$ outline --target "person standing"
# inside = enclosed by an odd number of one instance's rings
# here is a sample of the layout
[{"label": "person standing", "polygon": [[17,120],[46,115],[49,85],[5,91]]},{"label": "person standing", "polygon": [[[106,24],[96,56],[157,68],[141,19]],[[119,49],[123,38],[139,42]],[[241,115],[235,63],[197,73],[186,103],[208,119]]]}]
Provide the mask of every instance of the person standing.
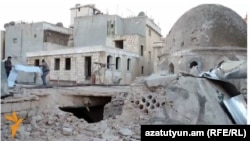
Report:
[{"label": "person standing", "polygon": [[7,60],[4,62],[5,66],[6,73],[7,75],[7,79],[9,75],[12,68],[12,64],[11,59],[13,57],[9,56],[8,56]]},{"label": "person standing", "polygon": [[40,66],[42,67],[42,73],[41,77],[43,84],[44,87],[47,86],[46,77],[48,74],[50,70],[48,65],[44,59],[43,58],[42,63]]}]

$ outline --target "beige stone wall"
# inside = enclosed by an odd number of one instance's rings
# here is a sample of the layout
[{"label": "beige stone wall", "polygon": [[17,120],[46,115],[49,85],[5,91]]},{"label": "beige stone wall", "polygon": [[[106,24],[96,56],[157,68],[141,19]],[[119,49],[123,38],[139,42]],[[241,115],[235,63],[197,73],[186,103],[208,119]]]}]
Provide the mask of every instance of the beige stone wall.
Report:
[{"label": "beige stone wall", "polygon": [[[60,81],[71,81],[77,83],[83,83],[85,80],[85,67],[84,69],[85,63],[85,57],[88,56],[92,57],[92,65],[94,61],[95,62],[98,62],[99,60],[99,54],[101,53],[87,53],[83,54],[74,54],[58,55],[52,56],[34,57],[28,58],[28,62],[30,65],[34,65],[35,59],[39,59],[41,64],[41,60],[44,58],[50,67],[50,72],[48,75],[49,80],[55,81],[59,80]],[[70,70],[65,70],[65,58],[71,58],[71,66]],[[55,62],[54,60],[57,58],[61,59],[60,60],[60,69],[58,70],[54,70]],[[93,64],[92,67],[93,68],[94,68]]]},{"label": "beige stone wall", "polygon": [[[140,57],[136,59],[136,58],[133,60],[131,60],[131,63],[136,64],[135,68],[132,73],[130,72],[132,76],[131,75],[131,80],[134,80],[135,77],[140,76],[147,74],[146,68],[148,67],[148,63],[149,62],[145,61],[149,59],[145,58],[149,56],[145,55],[146,43],[145,37],[143,37],[139,35],[124,35],[126,36],[122,36],[108,37],[106,43],[108,46],[115,47],[115,40],[124,40],[124,50],[132,52],[137,53]],[[143,56],[141,56],[141,46],[143,46],[144,50]],[[141,69],[143,65],[144,69],[144,74],[141,73]],[[125,66],[127,63],[128,62],[124,62]],[[128,82],[127,79],[126,81]],[[122,81],[123,83],[123,80]]]},{"label": "beige stone wall", "polygon": [[177,52],[172,54],[167,57],[167,63],[164,63],[169,70],[169,64],[171,64],[171,62],[174,66],[174,72],[177,73],[181,71],[184,71],[189,72],[190,70],[190,64],[195,61],[196,63],[197,61],[199,70],[203,71],[207,71],[216,66],[219,62],[227,60],[237,60],[246,59],[247,53],[246,49],[232,48],[231,48],[219,49],[221,48],[215,49],[216,48],[209,50],[208,49],[192,51],[184,50],[181,52]]},{"label": "beige stone wall", "polygon": [[4,49],[5,51],[4,47],[5,48],[4,44],[5,36],[5,32],[4,31],[0,31],[0,46],[1,52],[0,56],[1,54],[0,58],[3,59],[4,59],[5,56]]},{"label": "beige stone wall", "polygon": [[144,63],[145,67],[144,66],[145,70],[145,75],[146,75],[150,74],[154,72],[154,52],[153,45],[154,47],[154,42],[161,41],[161,36],[151,28],[148,25],[146,28],[146,47],[144,52],[145,60],[146,62]]},{"label": "beige stone wall", "polygon": [[123,50],[129,51],[137,53],[139,53],[140,50],[139,49],[140,44],[144,44],[145,43],[141,43],[140,39],[142,38],[144,38],[138,35],[128,35],[122,36],[116,35],[118,36],[111,37],[107,37],[107,41],[106,42],[107,46],[114,47],[115,47],[115,41],[118,40],[123,40],[123,46],[124,46]]},{"label": "beige stone wall", "polygon": [[[35,59],[39,59],[41,64],[41,59],[45,59],[50,67],[50,73],[48,74],[48,78],[50,81],[62,83],[92,83],[93,76],[95,76],[95,84],[113,84],[116,78],[121,78],[120,84],[130,84],[134,80],[137,75],[138,67],[138,58],[132,55],[131,57],[128,53],[123,53],[123,51],[115,51],[111,52],[107,51],[98,51],[100,52],[78,53],[73,54],[53,55],[33,57],[28,57],[27,63],[34,66]],[[85,57],[91,57],[91,71],[92,77],[90,80],[86,80],[85,75]],[[65,58],[71,58],[71,70],[65,70]],[[107,70],[107,56],[109,55],[113,56],[111,61],[113,65]],[[56,70],[54,69],[56,57],[60,59],[60,69]],[[117,70],[115,65],[117,57],[120,57],[120,68]],[[127,70],[127,62],[130,58],[130,63],[129,70]]]}]

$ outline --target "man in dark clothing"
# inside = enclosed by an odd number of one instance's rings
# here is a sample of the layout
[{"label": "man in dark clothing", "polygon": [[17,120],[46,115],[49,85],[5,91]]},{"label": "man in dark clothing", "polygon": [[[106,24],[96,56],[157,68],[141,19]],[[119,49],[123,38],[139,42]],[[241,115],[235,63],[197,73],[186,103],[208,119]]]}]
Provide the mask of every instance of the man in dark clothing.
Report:
[{"label": "man in dark clothing", "polygon": [[12,68],[11,56],[8,56],[7,60],[3,63],[5,63],[5,68],[7,76],[7,79],[9,75]]},{"label": "man in dark clothing", "polygon": [[42,67],[42,71],[43,75],[42,73],[41,78],[43,82],[43,86],[47,86],[46,80],[46,76],[47,76],[50,70],[48,65],[43,58],[42,63],[42,65],[39,65]]}]

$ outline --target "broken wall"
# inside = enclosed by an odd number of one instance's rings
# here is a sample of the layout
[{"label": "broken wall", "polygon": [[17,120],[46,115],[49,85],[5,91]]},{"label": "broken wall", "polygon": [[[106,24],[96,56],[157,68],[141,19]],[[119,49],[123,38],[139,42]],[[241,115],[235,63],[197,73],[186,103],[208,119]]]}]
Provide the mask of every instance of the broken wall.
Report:
[{"label": "broken wall", "polygon": [[69,35],[64,34],[54,31],[49,30],[45,30],[44,32],[44,36],[43,38],[44,42],[47,42],[57,44],[64,46],[67,46],[69,39]]},{"label": "broken wall", "polygon": [[[192,64],[193,62],[197,63],[197,66],[200,71],[207,71],[216,66],[222,61],[230,60],[235,61],[244,59],[245,61],[247,54],[246,49],[242,48],[223,47],[219,48],[213,47],[208,48],[204,48],[200,48],[192,49],[188,49],[177,52],[174,52],[167,56],[166,57],[166,61],[162,67],[166,67],[167,66],[169,70],[169,65],[172,63],[174,66],[174,72],[177,73],[182,71],[189,72],[190,72]],[[165,59],[165,58],[161,58],[164,59]]]},{"label": "broken wall", "polygon": [[1,62],[1,96],[5,96],[9,94],[8,87],[7,77],[4,63],[5,62]]}]

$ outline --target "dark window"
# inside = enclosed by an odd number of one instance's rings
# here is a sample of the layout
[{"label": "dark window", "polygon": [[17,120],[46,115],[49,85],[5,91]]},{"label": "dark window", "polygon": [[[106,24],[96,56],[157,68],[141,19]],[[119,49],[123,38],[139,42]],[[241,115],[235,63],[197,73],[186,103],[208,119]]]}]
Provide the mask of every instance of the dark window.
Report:
[{"label": "dark window", "polygon": [[130,60],[132,59],[128,59],[127,62],[127,69],[129,72],[130,68]]},{"label": "dark window", "polygon": [[119,70],[120,68],[120,64],[121,66],[120,61],[120,57],[116,57],[116,70]]},{"label": "dark window", "polygon": [[107,56],[107,69],[111,69],[110,68],[112,61],[112,56],[108,55],[110,56]]},{"label": "dark window", "polygon": [[169,71],[170,73],[174,73],[174,66],[171,62],[169,65]]},{"label": "dark window", "polygon": [[79,13],[80,12],[80,8],[78,8]]},{"label": "dark window", "polygon": [[36,36],[38,35],[34,34],[34,38],[38,37]]},{"label": "dark window", "polygon": [[141,69],[141,74],[144,74],[144,66],[142,66]]},{"label": "dark window", "polygon": [[123,40],[116,40],[115,43],[115,47],[118,48],[123,49]]},{"label": "dark window", "polygon": [[71,58],[65,58],[65,70],[70,70],[71,68]]},{"label": "dark window", "polygon": [[91,64],[92,66],[92,61],[91,56],[87,56],[89,57],[85,57],[85,74],[86,80],[90,80],[91,76],[91,71],[92,69]]},{"label": "dark window", "polygon": [[191,68],[198,65],[199,64],[195,61],[194,60],[191,64],[190,62],[190,68]]},{"label": "dark window", "polygon": [[54,65],[54,70],[60,70],[60,59],[59,58],[55,58],[54,62],[55,60]]},{"label": "dark window", "polygon": [[143,56],[144,48],[143,50],[143,45],[141,45],[141,50],[140,50],[141,52],[141,56]]},{"label": "dark window", "polygon": [[40,64],[39,63],[39,59],[35,59],[35,66],[39,66]]}]

